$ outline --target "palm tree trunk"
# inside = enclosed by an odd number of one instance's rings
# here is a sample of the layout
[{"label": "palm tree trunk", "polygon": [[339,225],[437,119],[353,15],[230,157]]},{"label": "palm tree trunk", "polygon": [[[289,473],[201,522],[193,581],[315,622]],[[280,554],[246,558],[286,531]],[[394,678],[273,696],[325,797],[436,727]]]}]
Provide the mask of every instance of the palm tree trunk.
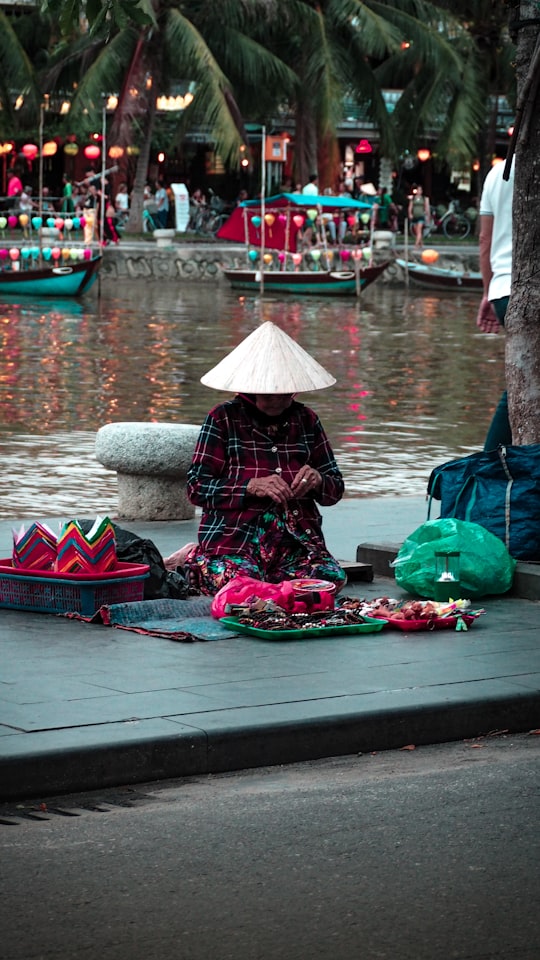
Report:
[{"label": "palm tree trunk", "polygon": [[520,22],[531,19],[531,25],[519,29],[517,48],[518,106],[522,100],[523,112],[520,133],[516,144],[515,175],[513,207],[513,264],[511,296],[506,318],[506,375],[510,419],[514,444],[540,443],[540,283],[538,279],[538,251],[540,247],[540,218],[538,214],[539,189],[537,171],[540,152],[540,33],[536,20],[537,4],[528,0],[520,4]]},{"label": "palm tree trunk", "polygon": [[129,219],[126,224],[125,230],[126,234],[140,233],[142,229],[144,204],[144,188],[146,183],[149,164],[153,131],[155,119],[155,98],[149,96],[146,127],[146,137],[139,153],[131,198]]}]

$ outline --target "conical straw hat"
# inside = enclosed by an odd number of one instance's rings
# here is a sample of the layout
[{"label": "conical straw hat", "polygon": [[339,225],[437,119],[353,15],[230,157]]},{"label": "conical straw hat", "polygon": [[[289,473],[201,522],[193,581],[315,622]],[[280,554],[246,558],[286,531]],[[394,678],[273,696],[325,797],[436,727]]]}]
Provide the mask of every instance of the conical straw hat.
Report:
[{"label": "conical straw hat", "polygon": [[335,384],[337,380],[330,374],[287,334],[267,320],[246,338],[225,358],[200,379],[203,384],[212,388],[236,393],[283,394],[320,390]]}]

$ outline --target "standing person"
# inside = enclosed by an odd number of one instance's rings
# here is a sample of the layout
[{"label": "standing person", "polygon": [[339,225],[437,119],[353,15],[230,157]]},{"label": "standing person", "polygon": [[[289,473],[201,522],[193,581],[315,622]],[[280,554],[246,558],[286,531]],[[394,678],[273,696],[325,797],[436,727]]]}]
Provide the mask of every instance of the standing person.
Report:
[{"label": "standing person", "polygon": [[424,225],[430,223],[431,216],[430,199],[424,195],[422,186],[413,184],[412,193],[409,199],[408,210],[408,218],[412,226],[412,231],[415,238],[415,248],[421,249],[423,245],[423,233]]},{"label": "standing person", "polygon": [[318,179],[317,174],[312,174],[309,179],[308,183],[304,185],[301,191],[303,195],[309,195],[316,196],[319,194]]},{"label": "standing person", "polygon": [[129,196],[126,182],[121,182],[115,197],[115,209],[117,216],[119,225],[122,227],[127,220],[129,215]]},{"label": "standing person", "polygon": [[[491,303],[499,322],[503,327],[510,296],[512,267],[512,211],[514,180],[514,161],[512,164],[508,181],[503,180],[504,162],[499,162],[489,171],[484,182],[480,204],[480,231],[479,238],[480,266],[483,282],[484,296]],[[497,407],[484,444],[484,450],[496,449],[499,444],[509,445],[513,442],[508,412],[507,392],[504,391]],[[489,332],[492,328],[489,322],[482,328]]]},{"label": "standing person", "polygon": [[73,186],[71,178],[66,174],[64,173],[62,180],[62,201],[61,212],[70,214],[75,212],[75,206],[73,200]]},{"label": "standing person", "polygon": [[322,520],[317,504],[328,506],[341,500],[345,486],[329,442],[316,412],[295,399],[296,392],[320,390],[335,384],[335,379],[281,329],[267,320],[200,380],[207,386],[233,393],[233,398],[212,408],[204,421],[188,475],[188,495],[192,503],[202,508],[197,544],[188,544],[164,561],[168,569],[183,566],[193,589],[212,596],[233,577],[243,575],[273,583],[300,578],[320,578],[333,582],[339,590],[347,582],[345,572],[328,551],[322,531]]},{"label": "standing person", "polygon": [[15,171],[11,171],[8,177],[8,181],[7,194],[8,198],[12,198],[19,197],[23,191],[23,187],[22,182],[19,177]]},{"label": "standing person", "polygon": [[159,229],[166,229],[167,225],[169,208],[169,200],[167,191],[162,180],[160,179],[155,182],[156,190],[155,194],[156,212],[155,217],[159,224]]}]

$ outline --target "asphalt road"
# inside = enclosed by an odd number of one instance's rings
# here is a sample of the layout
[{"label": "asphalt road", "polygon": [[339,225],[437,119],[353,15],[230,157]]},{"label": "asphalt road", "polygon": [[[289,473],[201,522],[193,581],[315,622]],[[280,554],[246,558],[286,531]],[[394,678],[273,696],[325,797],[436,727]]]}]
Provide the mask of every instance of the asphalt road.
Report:
[{"label": "asphalt road", "polygon": [[490,736],[473,741],[157,784],[62,798],[0,807],[0,854],[1,954],[4,960],[131,960],[233,960],[328,960],[536,960],[540,955],[539,883],[540,735]]}]

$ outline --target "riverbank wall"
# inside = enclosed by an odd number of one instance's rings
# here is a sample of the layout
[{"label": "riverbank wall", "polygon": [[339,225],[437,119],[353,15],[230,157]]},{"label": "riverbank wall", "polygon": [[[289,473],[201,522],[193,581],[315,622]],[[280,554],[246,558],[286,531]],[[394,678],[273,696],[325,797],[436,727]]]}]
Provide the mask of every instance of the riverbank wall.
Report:
[{"label": "riverbank wall", "polygon": [[[248,263],[245,246],[234,244],[204,244],[173,241],[168,247],[158,247],[154,241],[123,241],[118,245],[105,248],[103,252],[102,279],[116,281],[174,282],[179,280],[198,282],[202,281],[219,282],[224,280],[223,270],[238,267],[246,267]],[[465,246],[448,248],[440,245],[437,266],[479,270],[478,248]],[[393,262],[380,278],[379,283],[404,282],[403,270]],[[395,250],[377,250],[375,256],[377,262],[397,256],[404,257],[403,248],[399,247]]]}]

